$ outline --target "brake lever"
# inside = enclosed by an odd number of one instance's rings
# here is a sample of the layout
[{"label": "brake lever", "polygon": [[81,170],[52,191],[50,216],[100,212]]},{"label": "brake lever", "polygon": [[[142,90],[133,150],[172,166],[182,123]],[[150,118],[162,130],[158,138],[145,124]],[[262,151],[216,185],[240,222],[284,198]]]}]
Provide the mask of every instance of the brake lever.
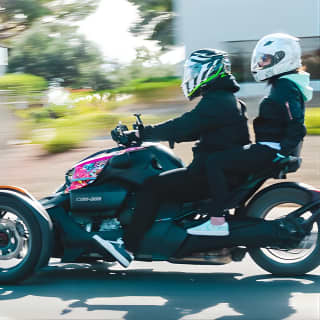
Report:
[{"label": "brake lever", "polygon": [[133,115],[136,117],[136,122],[137,123],[133,124],[133,128],[134,130],[138,130],[140,134],[141,134],[144,128],[144,125],[141,119],[141,114],[137,114],[139,113]]}]

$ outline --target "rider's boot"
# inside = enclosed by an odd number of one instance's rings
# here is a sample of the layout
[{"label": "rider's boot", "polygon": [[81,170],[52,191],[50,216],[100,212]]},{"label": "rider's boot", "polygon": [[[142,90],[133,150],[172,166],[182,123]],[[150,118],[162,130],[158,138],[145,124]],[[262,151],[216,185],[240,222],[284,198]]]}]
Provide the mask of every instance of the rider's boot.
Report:
[{"label": "rider's boot", "polygon": [[127,268],[133,259],[133,258],[130,253],[125,250],[122,239],[120,238],[116,241],[106,240],[102,238],[98,235],[94,235],[93,238],[100,246],[102,248],[114,257],[122,266]]},{"label": "rider's boot", "polygon": [[229,234],[229,225],[226,221],[224,217],[211,217],[209,220],[202,224],[195,227],[194,227],[187,229],[187,233],[192,235],[207,236],[228,236]]}]

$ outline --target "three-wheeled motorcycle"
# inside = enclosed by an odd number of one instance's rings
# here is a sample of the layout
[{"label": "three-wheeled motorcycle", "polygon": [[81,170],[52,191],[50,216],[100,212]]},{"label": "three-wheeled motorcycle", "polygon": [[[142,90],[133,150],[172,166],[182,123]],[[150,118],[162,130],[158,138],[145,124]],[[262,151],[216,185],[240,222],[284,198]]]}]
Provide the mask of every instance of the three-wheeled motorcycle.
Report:
[{"label": "three-wheeled motorcycle", "polygon": [[[124,229],[129,224],[135,208],[136,190],[147,178],[169,170],[183,167],[183,162],[173,154],[172,150],[160,143],[141,143],[129,141],[124,133],[128,128],[120,124],[112,132],[112,138],[119,145],[114,148],[100,151],[87,157],[74,165],[66,174],[64,184],[53,194],[38,201],[32,195],[22,188],[10,186],[0,186],[0,283],[16,283],[29,277],[38,270],[46,266],[51,258],[60,258],[61,263],[70,262],[79,262],[94,263],[98,261],[114,261],[113,257],[98,243],[97,239],[117,241],[121,238]],[[161,205],[155,222],[144,238],[141,247],[133,258],[138,261],[167,261],[172,263],[221,265],[234,261],[241,261],[247,252],[258,265],[270,273],[284,275],[302,275],[316,268],[320,263],[320,191],[308,185],[292,182],[280,182],[261,189],[262,184],[270,178],[285,179],[288,173],[296,171],[300,166],[301,161],[299,157],[289,156],[261,172],[230,181],[233,192],[228,204],[229,211],[227,218],[230,228],[230,235],[225,237],[199,236],[187,234],[186,229],[208,220],[207,209],[208,199],[179,203],[168,202]],[[133,127],[137,128],[142,125],[140,115],[136,115],[137,119]]]}]

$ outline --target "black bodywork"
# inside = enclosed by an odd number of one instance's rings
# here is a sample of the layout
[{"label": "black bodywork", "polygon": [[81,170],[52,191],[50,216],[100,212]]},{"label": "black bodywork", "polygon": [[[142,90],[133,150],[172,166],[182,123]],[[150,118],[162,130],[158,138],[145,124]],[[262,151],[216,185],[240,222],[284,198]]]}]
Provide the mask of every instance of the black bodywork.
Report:
[{"label": "black bodywork", "polygon": [[[95,260],[100,259],[113,260],[112,256],[106,256],[91,238],[98,233],[103,239],[114,240],[122,236],[122,231],[130,221],[135,205],[135,191],[143,182],[147,178],[168,170],[183,167],[183,162],[172,154],[171,150],[159,144],[143,144],[141,149],[125,153],[112,157],[94,182],[83,188],[67,192],[69,172],[66,176],[66,183],[55,194],[40,201],[48,213],[53,223],[54,237],[54,245],[51,256],[62,258],[62,262]],[[235,214],[228,217],[231,233],[229,237],[203,237],[191,236],[186,233],[187,228],[206,219],[206,212],[207,198],[193,203],[165,203],[161,206],[156,221],[143,240],[140,251],[135,254],[135,260],[152,261],[157,260],[170,261],[178,263],[187,257],[195,253],[224,248],[231,248],[236,249],[240,246],[250,247],[254,246],[261,247],[273,245],[286,245],[291,241],[299,241],[308,233],[308,229],[311,224],[306,222],[303,229],[296,228],[294,224],[289,227],[280,220],[267,222],[261,219],[245,217],[246,208],[245,204],[269,177],[284,178],[287,172],[294,171],[300,166],[300,159],[291,157],[257,175],[247,177],[239,184],[233,180],[234,191],[229,203],[229,208],[235,208]],[[104,231],[99,230],[102,220],[116,218],[121,223],[121,227]],[[310,195],[310,205],[314,208],[318,208],[313,219],[319,218],[319,201],[307,187]],[[98,152],[86,158],[121,150],[125,148],[121,147]],[[303,188],[297,184],[289,183],[292,188]],[[277,236],[281,228],[281,239]],[[303,207],[299,215],[306,211]],[[291,229],[295,229],[293,237]],[[203,260],[197,263],[207,263]]]}]

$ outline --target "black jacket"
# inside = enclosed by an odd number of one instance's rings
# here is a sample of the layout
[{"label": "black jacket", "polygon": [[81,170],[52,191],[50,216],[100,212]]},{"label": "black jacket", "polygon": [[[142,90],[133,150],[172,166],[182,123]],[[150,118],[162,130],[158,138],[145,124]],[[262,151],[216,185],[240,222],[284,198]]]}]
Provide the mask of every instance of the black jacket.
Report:
[{"label": "black jacket", "polygon": [[259,116],[253,121],[256,140],[256,142],[268,141],[279,142],[281,147],[281,153],[287,155],[291,154],[303,139],[306,134],[306,130],[304,123],[305,106],[302,94],[293,81],[283,78],[278,78],[273,81],[269,95],[263,99],[260,105]]},{"label": "black jacket", "polygon": [[217,81],[204,92],[200,101],[192,111],[188,112],[177,118],[152,126],[146,126],[142,135],[143,140],[148,141],[164,141],[179,142],[200,140],[194,148],[194,152],[214,152],[230,148],[234,146],[243,145],[250,143],[246,117],[244,108],[237,100],[234,94],[240,88],[232,76],[227,76]]}]

